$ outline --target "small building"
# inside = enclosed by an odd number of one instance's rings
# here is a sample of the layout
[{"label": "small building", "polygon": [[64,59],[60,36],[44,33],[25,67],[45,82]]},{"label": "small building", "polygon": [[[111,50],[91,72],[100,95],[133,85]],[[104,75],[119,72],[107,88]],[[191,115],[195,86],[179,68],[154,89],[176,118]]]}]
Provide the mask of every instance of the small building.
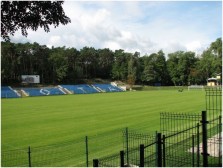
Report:
[{"label": "small building", "polygon": [[217,78],[208,78],[207,81],[207,86],[217,86],[218,85],[218,81]]}]

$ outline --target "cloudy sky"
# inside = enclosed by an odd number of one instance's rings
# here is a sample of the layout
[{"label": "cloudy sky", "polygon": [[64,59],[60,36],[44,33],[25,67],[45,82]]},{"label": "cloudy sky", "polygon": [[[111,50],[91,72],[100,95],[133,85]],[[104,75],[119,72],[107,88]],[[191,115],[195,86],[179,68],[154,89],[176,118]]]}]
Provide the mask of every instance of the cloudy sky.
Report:
[{"label": "cloudy sky", "polygon": [[178,50],[189,51],[187,50],[193,51],[199,54],[210,45],[210,43],[222,36],[222,1],[183,1],[111,1],[65,1],[63,7],[67,16],[71,18],[71,23],[64,26],[62,25],[55,29],[51,27],[50,32],[46,33],[43,29],[38,29],[36,32],[28,31],[29,34],[27,38],[22,36],[20,31],[16,33],[14,37],[11,38],[13,42],[36,42],[42,45],[46,45],[49,47],[56,47],[60,46],[73,47],[79,50],[85,46],[93,47],[97,49],[102,48],[109,48],[113,50],[119,49],[123,49],[128,52],[140,51],[141,55],[148,54],[159,51],[161,49],[167,54]]}]

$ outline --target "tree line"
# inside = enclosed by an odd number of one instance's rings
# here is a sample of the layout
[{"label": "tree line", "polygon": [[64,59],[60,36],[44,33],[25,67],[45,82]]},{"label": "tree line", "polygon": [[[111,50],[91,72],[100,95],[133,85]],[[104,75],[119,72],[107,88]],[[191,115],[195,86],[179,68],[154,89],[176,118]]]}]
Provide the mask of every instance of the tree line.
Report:
[{"label": "tree line", "polygon": [[1,42],[1,79],[2,85],[11,84],[19,84],[21,81],[21,75],[40,75],[41,84],[75,84],[80,83],[81,80],[86,79],[99,78],[125,81],[132,85],[136,83],[148,85],[160,85],[164,86],[171,85],[180,86],[178,85],[206,84],[207,78],[216,76],[217,74],[221,73],[222,67],[222,39],[218,38],[213,42],[210,45],[201,55],[197,56],[194,52],[188,51],[177,51],[173,53],[169,53],[166,57],[163,51],[161,50],[156,53],[141,56],[139,52],[132,53],[126,52],[121,49],[113,51],[107,48],[101,49],[96,49],[92,47],[84,47],[78,51],[76,48],[56,47],[49,48],[45,45],[40,45],[36,42],[32,44],[28,43],[22,44],[23,43]]}]

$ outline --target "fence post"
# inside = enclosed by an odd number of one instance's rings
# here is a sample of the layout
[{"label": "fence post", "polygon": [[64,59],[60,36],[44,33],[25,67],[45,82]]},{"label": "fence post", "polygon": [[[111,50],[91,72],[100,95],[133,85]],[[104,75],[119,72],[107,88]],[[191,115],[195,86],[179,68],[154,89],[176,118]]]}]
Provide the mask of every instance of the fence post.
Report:
[{"label": "fence post", "polygon": [[201,120],[202,126],[202,142],[203,154],[202,152],[203,158],[203,167],[208,167],[208,157],[207,142],[207,137],[208,139],[207,134],[207,123],[208,123],[207,119],[207,115],[206,111],[202,111],[202,122]]},{"label": "fence post", "polygon": [[222,119],[220,114],[219,119],[219,138],[218,136],[219,140],[219,143],[218,141],[219,145],[219,164],[218,162],[219,165],[217,166],[221,167],[222,166],[221,161],[222,160],[221,153],[222,145],[221,147],[222,142],[221,139],[221,135],[222,129],[221,131],[222,127],[221,129],[222,125],[221,120]]},{"label": "fence post", "polygon": [[165,158],[166,160],[165,155],[165,135],[163,135],[163,143],[162,141],[163,145],[163,167],[166,167],[166,162]]},{"label": "fence post", "polygon": [[144,167],[144,144],[140,144],[140,167]]},{"label": "fence post", "polygon": [[197,167],[200,167],[200,133],[199,129],[200,125],[201,124],[197,123]]},{"label": "fence post", "polygon": [[194,140],[195,138],[194,137],[196,136],[192,135],[192,164],[194,168],[195,166],[195,149],[194,151],[195,145]]},{"label": "fence post", "polygon": [[88,162],[89,164],[88,158],[88,154],[89,156],[88,151],[88,136],[85,137],[86,151],[86,167],[88,167]]},{"label": "fence post", "polygon": [[33,167],[31,165],[31,149],[29,145],[28,150],[28,157],[29,167]]},{"label": "fence post", "polygon": [[120,151],[120,167],[124,167],[124,151]]},{"label": "fence post", "polygon": [[129,137],[128,136],[128,127],[126,127],[126,151],[127,163],[128,167],[129,165],[129,151],[128,146],[129,148],[128,141]]},{"label": "fence post", "polygon": [[157,167],[162,167],[162,140],[161,133],[157,133]]},{"label": "fence post", "polygon": [[99,160],[97,159],[93,159],[93,167],[98,167],[99,165]]}]

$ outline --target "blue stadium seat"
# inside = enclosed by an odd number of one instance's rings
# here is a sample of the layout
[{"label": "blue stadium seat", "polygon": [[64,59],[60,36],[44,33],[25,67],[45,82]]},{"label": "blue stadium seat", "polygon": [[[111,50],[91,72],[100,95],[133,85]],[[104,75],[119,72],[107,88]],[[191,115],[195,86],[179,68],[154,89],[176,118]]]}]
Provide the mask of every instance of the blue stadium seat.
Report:
[{"label": "blue stadium seat", "polygon": [[66,89],[75,94],[87,94],[94,93],[98,93],[98,91],[94,88],[89,85],[85,84],[80,84],[82,85],[59,85],[62,87]]},{"label": "blue stadium seat", "polygon": [[30,96],[41,96],[56,95],[63,95],[66,93],[62,92],[59,88],[24,88],[23,90]]},{"label": "blue stadium seat", "polygon": [[[122,91],[121,89],[117,87],[110,84],[95,84],[93,85],[82,84],[78,85],[62,85],[58,86],[68,90],[69,91],[74,94],[88,94],[102,92],[118,92]],[[47,87],[43,88],[23,88],[22,90],[29,96],[39,96],[58,95],[62,95],[66,94],[61,88],[55,87]],[[4,98],[16,98],[21,97],[17,92],[10,87],[8,86],[2,86],[1,89],[1,97]]]},{"label": "blue stadium seat", "polygon": [[17,94],[11,87],[7,86],[2,86],[1,89],[1,98],[18,98],[21,96]]},{"label": "blue stadium seat", "polygon": [[119,92],[124,91],[118,87],[114,86],[110,84],[93,84],[93,86],[94,86],[100,90],[102,90],[104,92]]},{"label": "blue stadium seat", "polygon": [[40,92],[40,88],[24,88],[23,90],[30,96],[42,96],[45,95]]},{"label": "blue stadium seat", "polygon": [[45,90],[45,92],[49,91],[49,95],[63,95],[67,93],[65,93],[58,88],[43,88],[42,90],[43,94]]}]

